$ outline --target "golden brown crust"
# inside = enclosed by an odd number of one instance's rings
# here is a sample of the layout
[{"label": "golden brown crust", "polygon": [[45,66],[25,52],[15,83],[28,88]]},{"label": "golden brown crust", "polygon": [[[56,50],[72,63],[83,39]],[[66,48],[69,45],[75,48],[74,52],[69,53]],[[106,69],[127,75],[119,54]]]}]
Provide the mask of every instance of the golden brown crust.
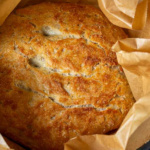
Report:
[{"label": "golden brown crust", "polygon": [[118,128],[126,114],[134,102],[129,86],[123,72],[116,59],[116,55],[110,50],[112,45],[119,39],[126,37],[125,33],[120,29],[110,23],[104,16],[100,10],[91,6],[60,3],[43,3],[38,5],[30,6],[26,8],[16,10],[6,21],[0,29],[0,116],[1,120],[0,127],[0,132],[30,148],[34,149],[55,150],[59,150],[63,148],[63,143],[71,138],[81,134],[86,134],[105,133],[114,129]]}]

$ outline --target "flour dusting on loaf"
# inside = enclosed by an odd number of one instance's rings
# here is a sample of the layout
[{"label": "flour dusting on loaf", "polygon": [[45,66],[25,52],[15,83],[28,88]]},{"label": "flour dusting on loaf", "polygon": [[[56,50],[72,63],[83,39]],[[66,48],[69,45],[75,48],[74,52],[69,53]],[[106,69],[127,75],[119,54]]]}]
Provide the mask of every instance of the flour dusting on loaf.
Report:
[{"label": "flour dusting on loaf", "polygon": [[127,81],[122,69],[117,63],[116,54],[111,51],[111,47],[118,39],[127,38],[123,30],[111,24],[99,9],[91,6],[63,3],[43,3],[16,10],[11,14],[0,28],[0,121],[0,132],[6,136],[23,145],[32,149],[43,150],[63,150],[63,143],[67,142],[70,138],[80,135],[103,134],[118,128],[129,110],[133,104],[134,100]]}]

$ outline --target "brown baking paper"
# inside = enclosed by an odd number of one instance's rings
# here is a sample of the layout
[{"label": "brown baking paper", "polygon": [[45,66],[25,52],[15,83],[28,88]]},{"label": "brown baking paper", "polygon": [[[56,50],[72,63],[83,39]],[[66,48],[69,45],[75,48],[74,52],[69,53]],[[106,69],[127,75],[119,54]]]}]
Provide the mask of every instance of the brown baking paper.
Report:
[{"label": "brown baking paper", "polygon": [[[150,13],[150,9],[148,9],[148,0],[99,0],[99,5],[102,10],[111,22],[121,27],[132,29],[140,29],[145,28],[141,31],[132,31],[128,30],[130,37],[137,37],[135,38],[129,38],[118,41],[113,47],[113,49],[117,54],[118,61],[122,66],[124,70],[128,80],[134,96],[137,101],[133,106],[127,115],[123,122],[121,126],[115,134],[109,135],[92,135],[80,136],[72,139],[65,144],[64,149],[67,150],[129,150],[134,150],[142,145],[150,139],[150,103],[150,68],[149,70],[150,62],[150,39],[143,39],[150,37],[150,24],[150,19],[149,15]],[[71,2],[83,3],[92,5],[97,6],[97,0],[51,0],[51,1],[60,2],[64,1]],[[32,4],[38,3],[44,0],[22,0],[18,7],[23,7]],[[7,12],[7,9],[2,8]],[[148,12],[148,18],[147,15],[147,10]],[[1,4],[0,9],[1,11]],[[149,1],[150,6],[150,0]]]},{"label": "brown baking paper", "polygon": [[5,141],[1,134],[0,135],[0,150],[11,150]]},{"label": "brown baking paper", "polygon": [[26,150],[23,148],[19,145],[5,137],[0,134],[0,150]]},{"label": "brown baking paper", "polygon": [[99,4],[100,7],[103,12],[112,23],[118,26],[125,28],[139,30],[144,28],[146,21],[147,16],[148,0],[98,0]]},{"label": "brown baking paper", "polygon": [[141,31],[133,30],[135,31],[131,30],[128,30],[128,32],[129,36],[133,37],[146,38],[150,38],[150,0],[149,1],[148,6],[149,10],[148,8],[147,18],[147,22],[143,30]]},{"label": "brown baking paper", "polygon": [[12,0],[14,1],[8,0],[0,0],[0,25],[3,23],[6,18],[17,5],[20,1],[21,0]]}]

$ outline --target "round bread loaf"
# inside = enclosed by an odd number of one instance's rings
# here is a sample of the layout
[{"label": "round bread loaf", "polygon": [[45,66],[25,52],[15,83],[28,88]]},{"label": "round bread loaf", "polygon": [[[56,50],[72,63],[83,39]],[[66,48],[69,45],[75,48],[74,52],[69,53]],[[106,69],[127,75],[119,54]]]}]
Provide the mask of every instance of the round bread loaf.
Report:
[{"label": "round bread loaf", "polygon": [[0,122],[0,132],[6,136],[32,149],[47,150],[63,150],[63,144],[73,137],[80,135],[101,134],[106,133],[119,127],[125,116],[134,102],[134,100],[127,81],[122,69],[117,63],[116,54],[111,51],[111,47],[118,39],[127,38],[123,30],[111,24],[99,9],[91,6],[62,3],[41,3],[41,4],[30,6],[26,8],[19,9],[12,13],[0,28]]}]

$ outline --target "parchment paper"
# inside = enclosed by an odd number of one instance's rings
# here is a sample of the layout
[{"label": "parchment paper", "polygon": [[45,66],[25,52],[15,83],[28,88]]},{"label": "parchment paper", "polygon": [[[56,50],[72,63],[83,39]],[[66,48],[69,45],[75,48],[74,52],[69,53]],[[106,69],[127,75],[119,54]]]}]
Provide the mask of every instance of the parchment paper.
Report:
[{"label": "parchment paper", "polygon": [[0,0],[0,25],[4,22],[6,18],[12,11],[17,5],[20,1],[21,0],[12,0],[14,1],[8,0]]},{"label": "parchment paper", "polygon": [[133,29],[140,30],[138,29],[143,29],[145,25],[147,16],[148,0],[98,0],[99,4],[100,7],[103,12],[112,23],[116,25],[124,28]]},{"label": "parchment paper", "polygon": [[0,134],[0,150],[26,150],[23,148],[19,145],[5,137]]},{"label": "parchment paper", "polygon": [[0,135],[0,150],[11,150],[8,146],[4,139],[3,138],[1,134]]},{"label": "parchment paper", "polygon": [[[121,126],[115,134],[111,135],[98,135],[80,136],[72,139],[65,144],[65,150],[127,150],[134,150],[142,145],[150,139],[150,103],[150,56],[150,38],[150,20],[150,0],[98,0],[99,5],[104,13],[112,23],[118,26],[133,30],[127,30],[130,38],[120,40],[111,48],[115,51],[117,55],[118,61],[122,66],[124,70],[132,90],[134,96],[137,102],[133,106],[127,115],[123,122]],[[75,2],[82,3],[91,4],[96,6],[97,2],[96,0],[90,0],[86,1],[82,0],[69,0],[69,2]],[[20,3],[19,7],[23,7],[27,5],[40,2],[42,0],[34,1],[28,0],[24,0]],[[144,29],[140,31],[135,31],[135,29],[142,29]],[[65,0],[52,0],[55,1],[67,1]],[[17,3],[19,0],[13,0]],[[5,7],[3,10],[7,11]],[[0,6],[0,12],[1,10],[1,4]]]}]

